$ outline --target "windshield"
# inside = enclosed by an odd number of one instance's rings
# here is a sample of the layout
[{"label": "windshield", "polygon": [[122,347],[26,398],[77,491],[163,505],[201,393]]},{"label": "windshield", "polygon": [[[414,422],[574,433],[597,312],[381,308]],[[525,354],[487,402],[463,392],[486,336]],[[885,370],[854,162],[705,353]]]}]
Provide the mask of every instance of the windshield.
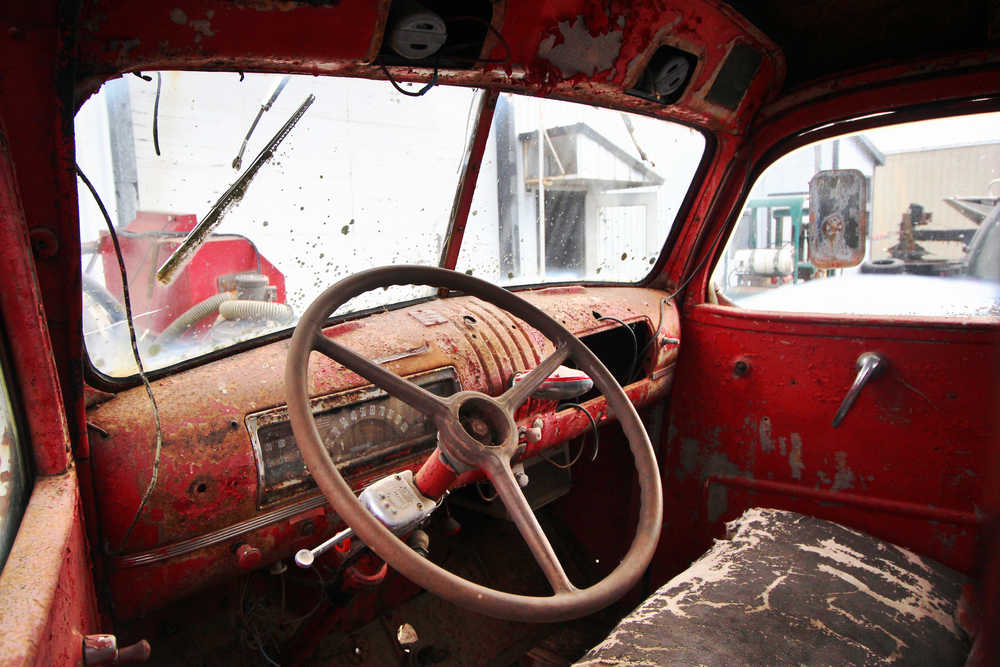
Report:
[{"label": "windshield", "polygon": [[[143,369],[154,370],[288,328],[323,289],[358,270],[390,264],[438,265],[483,92],[477,89],[436,86],[419,98],[403,96],[384,80],[209,72],[162,72],[111,80],[83,105],[76,118],[76,160],[99,194],[120,242]],[[660,251],[703,154],[704,138],[697,132],[672,123],[580,105],[502,94],[497,105],[456,269],[507,285],[568,280],[637,281],[647,274]],[[136,373],[124,312],[121,272],[103,214],[88,189],[78,187],[81,224],[85,345],[92,365],[107,376],[126,377]],[[414,286],[372,291],[344,305],[338,315],[433,295],[431,288]]]},{"label": "windshield", "polygon": [[705,138],[695,129],[662,120],[570,102],[503,94],[498,100],[456,269],[506,286],[565,281],[637,282],[649,273],[658,258],[704,154]]}]

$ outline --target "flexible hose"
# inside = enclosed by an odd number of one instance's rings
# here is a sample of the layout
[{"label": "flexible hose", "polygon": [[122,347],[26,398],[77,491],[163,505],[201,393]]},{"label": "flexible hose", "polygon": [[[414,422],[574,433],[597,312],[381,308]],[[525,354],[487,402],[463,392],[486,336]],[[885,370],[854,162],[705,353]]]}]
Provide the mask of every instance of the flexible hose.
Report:
[{"label": "flexible hose", "polygon": [[219,314],[226,320],[274,321],[280,323],[289,322],[294,319],[292,307],[282,303],[251,300],[227,300],[219,305]]},{"label": "flexible hose", "polygon": [[233,300],[237,294],[230,292],[223,292],[214,295],[196,304],[176,318],[158,337],[157,342],[162,343],[173,341],[204,318],[216,312],[222,303]]}]

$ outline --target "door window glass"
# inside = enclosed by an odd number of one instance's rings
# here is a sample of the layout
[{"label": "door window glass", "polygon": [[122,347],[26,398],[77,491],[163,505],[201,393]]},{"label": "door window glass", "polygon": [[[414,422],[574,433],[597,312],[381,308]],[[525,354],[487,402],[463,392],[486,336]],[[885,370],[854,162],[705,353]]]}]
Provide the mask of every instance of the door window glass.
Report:
[{"label": "door window glass", "polygon": [[[867,315],[966,316],[1000,316],[1000,134],[1000,112],[901,124],[844,136],[799,148],[776,161],[761,174],[750,192],[743,211],[712,275],[712,288],[740,307],[761,310]],[[818,171],[831,170],[859,169],[868,183],[868,229],[864,261],[855,267],[819,269],[810,261],[809,236],[810,217],[809,182]]]},{"label": "door window glass", "polygon": [[26,505],[29,491],[29,482],[27,469],[23,454],[21,440],[16,422],[14,408],[8,388],[6,370],[0,365],[0,571],[5,563]]}]

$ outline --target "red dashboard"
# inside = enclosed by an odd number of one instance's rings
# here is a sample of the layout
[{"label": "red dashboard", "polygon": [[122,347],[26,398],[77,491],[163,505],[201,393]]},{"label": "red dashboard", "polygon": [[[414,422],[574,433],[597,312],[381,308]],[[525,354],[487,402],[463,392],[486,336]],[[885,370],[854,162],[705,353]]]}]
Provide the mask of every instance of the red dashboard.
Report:
[{"label": "red dashboard", "polygon": [[[153,381],[162,426],[163,442],[157,482],[133,528],[129,530],[151,477],[156,440],[153,410],[141,385],[120,393],[89,409],[96,500],[116,617],[129,618],[249,569],[290,556],[300,548],[313,546],[343,526],[309,479],[287,425],[283,376],[288,340],[280,340]],[[491,305],[469,296],[426,302],[330,326],[324,333],[397,372],[444,394],[461,389],[500,395],[516,372],[532,368],[553,348],[550,342],[520,320]],[[637,407],[655,402],[668,393],[678,352],[679,324],[676,308],[663,292],[641,288],[554,287],[519,293],[585,341],[610,369],[633,357],[640,344],[624,327],[629,325],[641,340],[649,341],[663,319],[637,380],[625,387]],[[326,421],[342,472],[356,490],[389,472],[418,468],[434,447],[434,430],[398,401],[371,388],[363,379],[322,356],[314,354],[310,369],[310,393],[317,418]],[[543,419],[542,438],[526,447],[525,460],[591,429],[589,417],[574,409],[554,411],[554,404],[531,403],[518,414],[522,426]],[[598,395],[582,404],[600,423],[615,419]],[[458,482],[469,483],[478,473],[466,473]]]}]

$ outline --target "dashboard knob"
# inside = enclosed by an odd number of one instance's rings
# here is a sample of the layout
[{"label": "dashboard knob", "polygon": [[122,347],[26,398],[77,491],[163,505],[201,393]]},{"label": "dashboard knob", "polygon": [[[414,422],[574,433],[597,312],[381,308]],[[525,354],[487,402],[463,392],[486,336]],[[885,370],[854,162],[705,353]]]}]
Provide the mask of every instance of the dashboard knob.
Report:
[{"label": "dashboard knob", "polygon": [[262,560],[262,554],[258,548],[245,543],[239,545],[236,549],[237,564],[241,570],[248,571],[258,568],[261,564]]}]

